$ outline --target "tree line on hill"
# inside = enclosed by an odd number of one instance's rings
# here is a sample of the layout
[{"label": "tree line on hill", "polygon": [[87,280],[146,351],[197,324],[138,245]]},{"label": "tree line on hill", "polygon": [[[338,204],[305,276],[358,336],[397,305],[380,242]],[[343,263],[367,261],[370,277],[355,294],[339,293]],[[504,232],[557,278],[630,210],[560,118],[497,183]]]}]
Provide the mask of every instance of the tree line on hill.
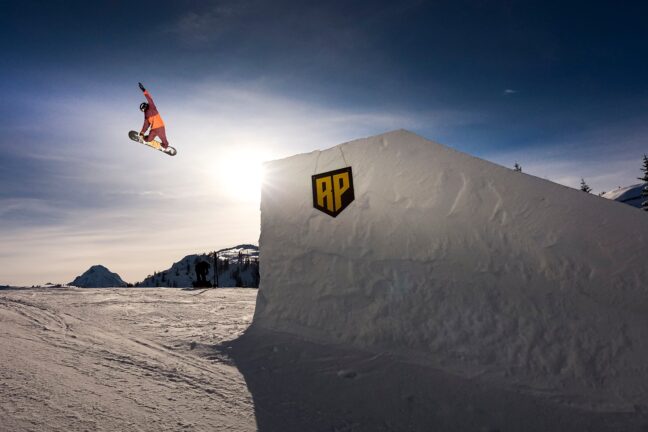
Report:
[{"label": "tree line on hill", "polygon": [[216,256],[216,252],[208,254],[190,255],[175,263],[167,270],[153,273],[145,278],[142,282],[138,282],[133,286],[140,287],[246,287],[254,288],[258,287],[260,280],[258,253],[250,254],[239,251],[235,256]]}]

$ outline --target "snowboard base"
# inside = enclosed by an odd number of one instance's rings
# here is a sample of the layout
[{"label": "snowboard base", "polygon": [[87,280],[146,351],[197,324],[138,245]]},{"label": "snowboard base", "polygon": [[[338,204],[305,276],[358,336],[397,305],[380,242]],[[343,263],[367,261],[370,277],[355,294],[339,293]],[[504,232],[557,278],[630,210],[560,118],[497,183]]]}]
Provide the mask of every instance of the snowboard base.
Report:
[{"label": "snowboard base", "polygon": [[154,149],[158,150],[170,156],[174,156],[178,153],[175,148],[169,145],[165,150],[162,146],[162,143],[154,139],[154,140],[148,142],[144,141],[142,137],[140,136],[138,132],[130,130],[128,134],[129,138],[132,140],[150,147]]}]

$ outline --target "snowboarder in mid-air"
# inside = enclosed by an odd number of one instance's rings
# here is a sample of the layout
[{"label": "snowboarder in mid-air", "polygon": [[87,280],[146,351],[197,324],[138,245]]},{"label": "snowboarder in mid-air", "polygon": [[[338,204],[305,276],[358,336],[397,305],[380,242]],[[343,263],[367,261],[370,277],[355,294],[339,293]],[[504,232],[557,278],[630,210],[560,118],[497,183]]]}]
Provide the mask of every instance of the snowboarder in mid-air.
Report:
[{"label": "snowboarder in mid-air", "polygon": [[[176,154],[176,150],[169,145],[166,135],[165,125],[151,96],[141,83],[137,83],[148,101],[140,104],[140,109],[144,114],[144,123],[140,132],[130,131],[128,136],[133,140],[142,143],[154,148],[162,151],[167,154],[172,156]],[[160,141],[154,139],[159,136]]]},{"label": "snowboarder in mid-air", "polygon": [[[141,83],[138,83],[139,87],[142,91],[148,102],[144,102],[140,104],[140,110],[145,113],[144,123],[142,128],[140,134],[146,142],[152,141],[156,136],[160,138],[162,142],[162,146],[165,150],[169,145],[166,136],[165,129],[165,125],[150,95]],[[144,135],[149,128],[150,126],[150,132],[148,135]]]}]

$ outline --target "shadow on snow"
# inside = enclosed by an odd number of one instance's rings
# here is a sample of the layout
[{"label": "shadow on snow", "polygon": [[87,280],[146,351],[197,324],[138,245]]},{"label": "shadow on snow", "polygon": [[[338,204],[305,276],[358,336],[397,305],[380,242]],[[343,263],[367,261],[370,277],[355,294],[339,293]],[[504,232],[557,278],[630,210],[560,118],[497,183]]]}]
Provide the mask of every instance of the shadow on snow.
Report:
[{"label": "shadow on snow", "polygon": [[336,346],[320,345],[252,326],[238,339],[215,347],[220,356],[229,358],[243,375],[253,399],[258,430],[262,432],[289,431],[372,431],[478,431],[482,432],[509,431],[577,431],[647,430],[645,415],[634,413],[601,413],[563,406],[548,400],[492,387],[473,379],[460,378],[425,366],[403,362],[387,354],[377,354]]}]

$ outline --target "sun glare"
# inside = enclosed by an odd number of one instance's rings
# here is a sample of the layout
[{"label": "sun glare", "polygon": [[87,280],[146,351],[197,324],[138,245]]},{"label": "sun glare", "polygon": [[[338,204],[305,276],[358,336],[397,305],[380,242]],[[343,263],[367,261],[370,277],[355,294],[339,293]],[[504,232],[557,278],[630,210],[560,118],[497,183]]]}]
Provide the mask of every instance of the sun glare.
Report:
[{"label": "sun glare", "polygon": [[260,153],[251,149],[244,151],[230,151],[219,156],[218,172],[216,173],[217,187],[222,188],[222,192],[237,200],[245,202],[259,202],[262,182],[262,163],[267,159]]}]

